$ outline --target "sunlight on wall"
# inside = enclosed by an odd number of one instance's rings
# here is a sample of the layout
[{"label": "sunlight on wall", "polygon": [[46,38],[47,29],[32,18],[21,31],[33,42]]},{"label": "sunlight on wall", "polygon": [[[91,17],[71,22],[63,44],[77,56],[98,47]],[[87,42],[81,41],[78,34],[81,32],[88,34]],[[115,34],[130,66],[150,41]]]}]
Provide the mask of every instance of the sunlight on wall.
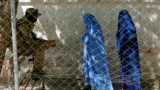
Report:
[{"label": "sunlight on wall", "polygon": [[142,30],[145,32],[147,32],[147,28],[145,27],[144,26]]},{"label": "sunlight on wall", "polygon": [[31,0],[19,0],[19,2],[31,2]]},{"label": "sunlight on wall", "polygon": [[152,33],[152,38],[153,40],[157,40],[159,37],[156,35],[158,34]]},{"label": "sunlight on wall", "polygon": [[142,27],[141,26],[139,22],[135,22],[135,26],[138,28]]},{"label": "sunlight on wall", "polygon": [[155,22],[156,21],[158,16],[157,13],[153,13],[149,15],[149,19],[151,22]]},{"label": "sunlight on wall", "polygon": [[57,25],[56,26],[56,33],[59,39],[61,39],[61,35],[60,37],[61,32]]},{"label": "sunlight on wall", "polygon": [[[157,56],[160,60],[160,52]],[[159,64],[160,64],[160,63],[159,62]]]},{"label": "sunlight on wall", "polygon": [[[158,64],[160,68],[160,61]],[[160,59],[160,55],[159,53],[159,57]]]},{"label": "sunlight on wall", "polygon": [[56,29],[56,34],[61,42],[63,43],[61,44],[65,44],[65,43],[64,39],[61,38],[61,34],[62,34],[60,29],[58,28],[57,24],[55,25]]},{"label": "sunlight on wall", "polygon": [[43,0],[43,2],[56,2],[58,0]]},{"label": "sunlight on wall", "polygon": [[68,2],[77,2],[79,0],[68,0]]},{"label": "sunlight on wall", "polygon": [[153,0],[145,0],[143,1],[149,2],[153,2]]},{"label": "sunlight on wall", "polygon": [[59,8],[59,6],[53,6],[55,10],[58,10]]}]

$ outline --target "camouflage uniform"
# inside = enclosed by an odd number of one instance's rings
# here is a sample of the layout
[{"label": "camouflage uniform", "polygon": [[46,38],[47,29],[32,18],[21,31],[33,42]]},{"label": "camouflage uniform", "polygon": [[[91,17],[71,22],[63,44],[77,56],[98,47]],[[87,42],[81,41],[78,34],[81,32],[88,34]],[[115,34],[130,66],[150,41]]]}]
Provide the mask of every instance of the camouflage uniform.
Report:
[{"label": "camouflage uniform", "polygon": [[[26,55],[24,56],[34,55],[35,59],[34,57],[33,66],[33,72],[38,72],[38,74],[41,74],[42,69],[43,65],[45,48],[43,48],[43,44],[46,42],[48,41],[46,41],[41,39],[37,39],[35,34],[32,32],[34,31],[32,31],[35,25],[34,22],[32,22],[25,14],[25,16],[18,20],[17,21],[16,25],[17,27],[17,41],[18,55]],[[31,8],[31,10],[35,10],[37,9]],[[36,15],[39,14],[37,11]]]}]

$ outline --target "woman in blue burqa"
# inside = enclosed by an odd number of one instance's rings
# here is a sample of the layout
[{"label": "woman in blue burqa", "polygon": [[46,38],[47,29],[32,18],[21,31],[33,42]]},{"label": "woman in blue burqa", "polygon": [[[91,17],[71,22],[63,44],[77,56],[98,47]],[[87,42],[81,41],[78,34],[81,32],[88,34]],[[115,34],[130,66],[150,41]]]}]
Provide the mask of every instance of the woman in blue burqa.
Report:
[{"label": "woman in blue burqa", "polygon": [[122,10],[119,12],[118,23],[118,28],[116,36],[117,38],[117,49],[120,59],[120,77],[121,83],[123,87],[123,90],[141,90],[141,80],[140,63],[139,53],[138,44],[136,30],[135,26],[129,13],[127,10]]},{"label": "woman in blue burqa", "polygon": [[92,14],[88,13],[83,16],[83,20],[86,28],[86,32],[85,33],[82,37],[82,39],[84,47],[83,67],[84,70],[85,82],[84,81],[85,85],[84,90],[91,90],[92,87],[92,90],[113,90],[112,84],[110,76],[108,67],[107,56],[106,49],[104,43],[104,39],[101,28],[95,17]]}]

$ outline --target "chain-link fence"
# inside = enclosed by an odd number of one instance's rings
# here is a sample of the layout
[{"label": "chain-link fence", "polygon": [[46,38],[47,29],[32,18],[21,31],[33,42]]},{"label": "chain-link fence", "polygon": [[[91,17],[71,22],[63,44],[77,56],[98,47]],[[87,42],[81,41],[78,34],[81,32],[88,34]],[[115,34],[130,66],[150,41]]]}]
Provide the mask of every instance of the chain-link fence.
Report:
[{"label": "chain-link fence", "polygon": [[[116,35],[118,28],[118,22],[119,12],[122,10],[127,10],[131,16],[136,29],[139,49],[140,66],[141,78],[141,90],[159,90],[160,88],[159,71],[160,67],[159,38],[160,19],[159,15],[160,7],[160,2],[157,0],[19,0],[16,17],[17,42],[18,66],[18,80],[19,90],[41,90],[39,89],[48,90],[83,90],[85,82],[85,76],[83,64],[84,59],[84,47],[82,37],[86,31],[86,26],[83,21],[83,17],[86,13],[90,13],[94,15],[102,30],[104,38],[104,42],[106,50],[109,73],[110,75],[114,90],[122,90],[123,87],[121,86],[120,75],[121,60],[117,52],[117,42]],[[0,8],[1,12],[0,23],[0,34],[1,60],[0,62],[3,66],[1,71],[0,84],[0,89],[9,88],[15,88],[15,80],[13,70],[13,60],[12,47],[11,32],[10,5],[9,0],[1,1],[0,5],[4,8]],[[129,67],[127,72],[131,70]]]}]

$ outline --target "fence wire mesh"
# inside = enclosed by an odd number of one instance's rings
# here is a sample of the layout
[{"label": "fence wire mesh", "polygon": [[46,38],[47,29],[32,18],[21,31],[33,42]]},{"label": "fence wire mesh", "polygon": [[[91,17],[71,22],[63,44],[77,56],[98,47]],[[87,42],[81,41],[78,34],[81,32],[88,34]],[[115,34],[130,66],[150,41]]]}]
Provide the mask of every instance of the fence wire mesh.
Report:
[{"label": "fence wire mesh", "polygon": [[[103,32],[108,60],[110,75],[114,90],[122,90],[120,83],[120,59],[117,53],[116,40],[116,35],[118,27],[118,15],[121,10],[128,10],[131,16],[137,30],[137,34],[139,49],[140,63],[141,79],[142,77],[141,90],[159,90],[160,88],[159,72],[160,66],[160,54],[159,37],[160,19],[159,15],[160,9],[160,1],[156,0],[19,0],[17,12],[16,27],[17,25],[17,40],[19,72],[19,90],[38,90],[42,89],[47,90],[83,90],[84,84],[83,60],[83,49],[82,36],[85,32],[86,28],[82,18],[85,13],[91,13],[94,15],[101,26]],[[0,4],[1,8],[0,9],[1,13],[0,18],[0,53],[1,51],[0,60],[0,67],[2,67],[0,81],[0,89],[9,88],[14,88],[13,67],[12,43],[11,34],[11,22],[10,15],[9,0],[4,1],[2,0]]]}]

